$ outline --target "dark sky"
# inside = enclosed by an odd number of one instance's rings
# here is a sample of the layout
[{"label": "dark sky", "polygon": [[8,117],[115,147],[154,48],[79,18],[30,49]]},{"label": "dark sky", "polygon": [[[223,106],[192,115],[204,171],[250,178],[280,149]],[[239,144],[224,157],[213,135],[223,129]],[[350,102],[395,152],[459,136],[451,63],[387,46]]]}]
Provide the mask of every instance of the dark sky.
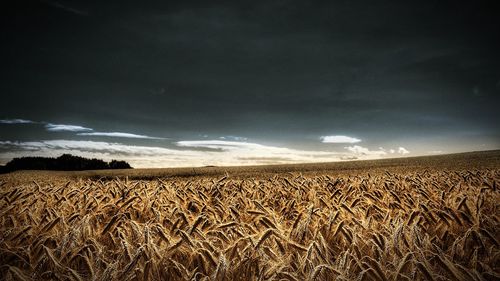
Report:
[{"label": "dark sky", "polygon": [[[255,163],[335,160],[335,157],[354,158],[401,156],[400,147],[414,155],[500,148],[500,16],[492,1],[307,1],[65,1],[61,0],[29,1],[19,0],[1,8],[1,53],[0,156],[4,161],[16,155],[57,153],[61,151],[60,141],[78,143],[77,147],[63,148],[77,153],[92,152],[109,157],[127,158],[130,154],[121,150],[112,152],[82,146],[109,143],[124,145],[124,149],[142,147],[171,149],[174,153],[208,153],[214,159],[230,145],[234,148],[250,144],[272,149],[291,149],[290,155],[277,155],[253,149]],[[175,163],[158,161],[149,166],[210,164],[208,159],[198,162],[181,158]],[[214,161],[218,164],[252,164],[232,160],[239,155],[238,151]],[[48,124],[83,126],[90,130],[70,129],[50,130]],[[326,141],[324,136],[344,136],[351,139]],[[133,152],[143,158],[139,166],[148,166],[144,152]],[[110,135],[110,131],[136,135],[133,139],[128,135]],[[301,153],[308,154],[308,159],[294,157]],[[12,119],[31,120],[29,125]],[[332,153],[322,157],[316,153]],[[29,147],[30,142],[41,146]],[[215,142],[222,147],[211,147]]]}]

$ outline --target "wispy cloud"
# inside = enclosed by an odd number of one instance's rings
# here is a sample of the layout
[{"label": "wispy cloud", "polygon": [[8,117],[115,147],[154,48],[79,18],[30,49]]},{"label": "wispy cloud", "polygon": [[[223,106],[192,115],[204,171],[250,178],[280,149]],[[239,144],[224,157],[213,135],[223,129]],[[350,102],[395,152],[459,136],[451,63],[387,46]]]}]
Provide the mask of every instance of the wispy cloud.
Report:
[{"label": "wispy cloud", "polygon": [[256,149],[266,147],[259,144],[244,142],[231,141],[219,140],[198,140],[196,141],[178,141],[176,144],[181,147],[204,148],[224,150],[230,150],[238,148]]},{"label": "wispy cloud", "polygon": [[44,126],[47,131],[57,132],[58,131],[70,131],[75,132],[88,131],[92,131],[92,129],[90,128],[85,127],[76,125],[60,124],[54,124],[54,123],[34,121],[25,119],[2,119],[1,118],[0,123],[5,124],[39,124]]},{"label": "wispy cloud", "polygon": [[76,125],[58,124],[49,123],[45,124],[46,131],[57,132],[64,131],[77,132],[88,131],[92,131],[93,129],[81,126]]},{"label": "wispy cloud", "polygon": [[[78,125],[64,124],[56,124],[42,121],[42,122],[23,119],[0,119],[0,124],[39,124],[44,126],[47,131],[52,132],[74,132],[81,136],[99,136],[108,137],[123,138],[146,139],[164,139],[166,138],[155,137],[144,135],[131,133],[121,132],[96,132],[91,128]],[[232,136],[228,138],[233,138]]]},{"label": "wispy cloud", "polygon": [[108,137],[127,138],[146,139],[163,139],[165,138],[154,137],[143,135],[129,133],[119,132],[90,132],[86,133],[79,133],[76,135],[83,136],[101,136]]},{"label": "wispy cloud", "polygon": [[323,143],[356,143],[361,142],[361,140],[357,138],[347,136],[339,135],[335,135],[331,136],[321,136],[320,139]]},{"label": "wispy cloud", "polygon": [[5,124],[28,124],[35,123],[34,121],[22,119],[2,119],[1,118],[0,123]]}]

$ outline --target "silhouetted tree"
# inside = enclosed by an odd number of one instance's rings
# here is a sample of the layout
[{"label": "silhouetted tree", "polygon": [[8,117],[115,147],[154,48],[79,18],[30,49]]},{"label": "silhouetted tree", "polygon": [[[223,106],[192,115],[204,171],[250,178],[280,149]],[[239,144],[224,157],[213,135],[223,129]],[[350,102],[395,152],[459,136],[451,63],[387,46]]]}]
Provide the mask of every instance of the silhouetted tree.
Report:
[{"label": "silhouetted tree", "polygon": [[43,157],[28,157],[14,158],[4,166],[0,167],[0,172],[9,172],[17,170],[61,170],[65,171],[76,170],[88,170],[111,169],[128,169],[132,168],[127,162],[114,160],[109,163],[99,159],[90,159],[78,156],[74,156],[70,154],[64,154],[57,158]]}]

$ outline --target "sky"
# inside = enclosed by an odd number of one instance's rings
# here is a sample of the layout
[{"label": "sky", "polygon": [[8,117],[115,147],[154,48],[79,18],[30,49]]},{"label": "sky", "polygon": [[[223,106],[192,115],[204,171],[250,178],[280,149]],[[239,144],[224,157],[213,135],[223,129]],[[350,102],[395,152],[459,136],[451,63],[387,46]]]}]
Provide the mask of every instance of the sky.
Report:
[{"label": "sky", "polygon": [[1,8],[0,80],[0,164],[20,156],[57,156],[64,153],[96,158],[125,160],[135,167],[161,167],[274,164],[388,158],[500,149],[500,19],[493,1],[295,1],[122,1],[18,0]]}]

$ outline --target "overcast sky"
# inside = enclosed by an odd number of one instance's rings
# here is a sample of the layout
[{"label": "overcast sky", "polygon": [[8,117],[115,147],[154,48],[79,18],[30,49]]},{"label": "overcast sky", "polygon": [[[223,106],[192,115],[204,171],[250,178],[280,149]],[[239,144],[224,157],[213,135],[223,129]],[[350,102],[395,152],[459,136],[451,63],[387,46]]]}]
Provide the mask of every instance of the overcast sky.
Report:
[{"label": "overcast sky", "polygon": [[78,155],[108,159],[124,159],[136,167],[155,167],[313,162],[424,155],[500,148],[500,16],[492,1],[273,1],[76,1],[53,0],[33,1],[19,0],[1,9],[0,161],[4,163],[13,157],[30,155],[55,156],[67,152]]}]

